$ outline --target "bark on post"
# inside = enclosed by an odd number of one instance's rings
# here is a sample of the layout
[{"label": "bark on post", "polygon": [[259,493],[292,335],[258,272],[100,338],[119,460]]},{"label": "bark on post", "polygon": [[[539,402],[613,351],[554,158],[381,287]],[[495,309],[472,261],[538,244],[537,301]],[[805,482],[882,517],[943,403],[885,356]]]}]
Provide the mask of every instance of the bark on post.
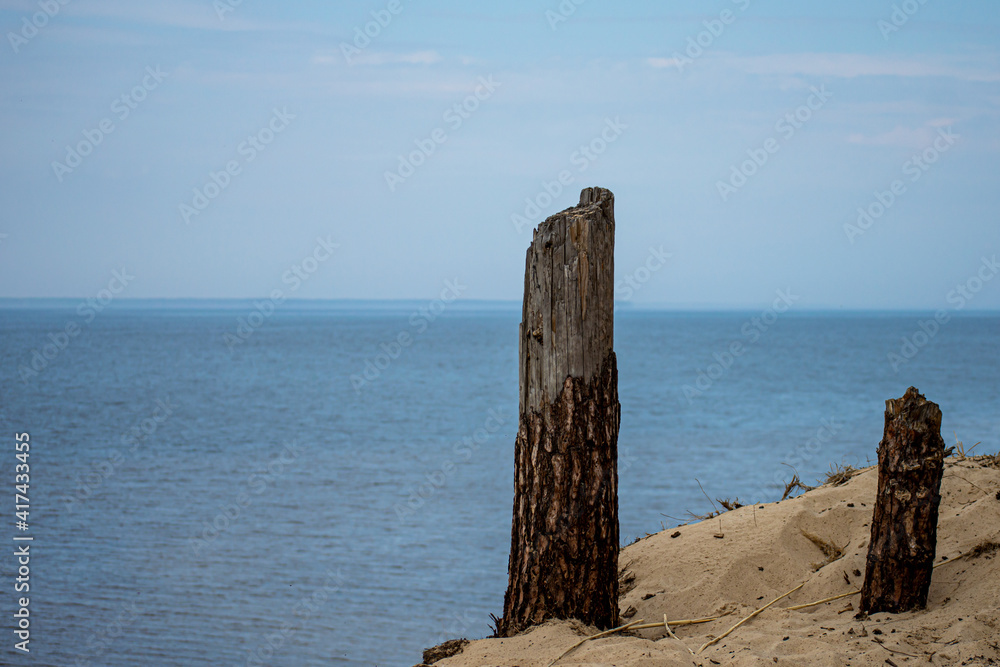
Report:
[{"label": "bark on post", "polygon": [[935,557],[938,514],[945,445],[940,433],[942,415],[938,405],[925,399],[915,387],[910,387],[902,398],[886,401],[884,436],[878,449],[878,488],[871,526],[871,535],[860,605],[861,612],[902,612],[925,607]]},{"label": "bark on post", "polygon": [[583,189],[579,205],[548,218],[537,227],[526,258],[525,287],[519,349],[520,414],[515,446],[515,486],[508,588],[505,596],[503,617],[497,623],[497,636],[510,636],[550,618],[574,618],[603,629],[618,623],[618,563],[619,535],[617,489],[617,442],[620,420],[616,359],[613,349],[614,279],[614,195],[604,188]]}]

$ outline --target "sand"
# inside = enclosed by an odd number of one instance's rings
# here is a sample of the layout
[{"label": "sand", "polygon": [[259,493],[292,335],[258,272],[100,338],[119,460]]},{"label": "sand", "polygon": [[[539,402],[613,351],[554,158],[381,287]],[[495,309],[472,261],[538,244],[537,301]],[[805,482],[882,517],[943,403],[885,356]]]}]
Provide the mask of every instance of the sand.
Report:
[{"label": "sand", "polygon": [[[875,468],[867,468],[840,486],[827,485],[781,502],[742,507],[712,519],[664,531],[635,542],[621,552],[620,564],[635,580],[623,588],[620,609],[636,613],[623,621],[661,622],[665,613],[672,620],[725,615],[715,622],[675,628],[676,641],[661,627],[587,642],[562,659],[556,665],[672,666],[709,665],[755,666],[760,665],[858,666],[875,665],[1000,665],[1000,550],[974,553],[980,545],[1000,542],[1000,466],[995,457],[950,458],[945,461],[936,561],[947,561],[934,570],[926,609],[897,615],[881,613],[857,619],[858,594],[798,611],[786,608],[857,590],[862,584],[877,477]],[[598,631],[576,622],[552,621],[511,639],[482,639],[467,644],[460,654],[435,662],[436,667],[544,667],[580,639]],[[694,658],[691,653],[752,612],[800,584],[805,585]],[[825,553],[803,531],[845,548],[842,557],[824,566]]]}]

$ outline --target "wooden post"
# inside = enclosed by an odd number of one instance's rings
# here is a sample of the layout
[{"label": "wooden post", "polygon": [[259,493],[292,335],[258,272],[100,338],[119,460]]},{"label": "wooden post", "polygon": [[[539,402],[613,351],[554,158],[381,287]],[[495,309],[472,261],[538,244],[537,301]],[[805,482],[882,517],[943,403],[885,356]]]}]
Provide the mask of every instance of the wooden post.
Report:
[{"label": "wooden post", "polygon": [[497,636],[510,636],[550,618],[576,619],[603,629],[618,625],[618,565],[617,442],[620,420],[616,359],[613,349],[614,280],[614,195],[604,188],[583,189],[579,205],[548,218],[537,227],[526,259],[525,286],[519,348],[520,412],[515,447],[515,486],[508,588],[505,595],[503,616],[497,624]]},{"label": "wooden post", "polygon": [[902,612],[925,607],[935,557],[938,514],[945,445],[940,433],[942,415],[938,405],[925,399],[915,387],[910,387],[902,398],[886,401],[884,436],[878,448],[878,488],[871,526],[871,535],[860,605],[861,612]]}]

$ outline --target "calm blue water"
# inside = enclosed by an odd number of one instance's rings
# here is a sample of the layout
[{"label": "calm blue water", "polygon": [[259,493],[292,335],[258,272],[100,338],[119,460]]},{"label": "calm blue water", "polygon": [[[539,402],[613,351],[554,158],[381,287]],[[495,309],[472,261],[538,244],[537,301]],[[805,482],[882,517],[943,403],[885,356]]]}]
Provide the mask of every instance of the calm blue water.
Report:
[{"label": "calm blue water", "polygon": [[[253,305],[234,302],[170,308],[169,303],[116,305],[92,318],[70,307],[32,307],[10,302],[0,312],[0,479],[10,492],[14,474],[14,432],[31,435],[31,652],[28,658],[12,650],[13,501],[5,492],[0,574],[3,578],[1,663],[49,665],[413,665],[423,649],[449,636],[486,636],[490,613],[500,614],[506,577],[517,404],[517,306],[454,306],[439,316],[405,303],[376,306],[281,304],[268,318],[254,316],[241,337],[237,318],[248,318]],[[887,360],[929,315],[783,314],[752,342],[753,313],[677,314],[624,310],[615,321],[622,409],[620,505],[623,542],[676,523],[671,517],[709,510],[695,479],[714,497],[774,500],[791,462],[808,483],[834,462],[874,462],[886,398],[899,397],[911,383],[943,407],[943,433],[993,453],[1000,449],[1000,316],[955,316],[895,372]],[[747,347],[726,369],[710,366],[736,340]],[[380,345],[400,339],[410,343],[379,359]],[[702,393],[685,399],[684,385],[695,385],[702,370]],[[35,360],[37,375],[28,374],[34,350],[53,358]],[[69,322],[80,326],[77,336],[59,338]]]}]

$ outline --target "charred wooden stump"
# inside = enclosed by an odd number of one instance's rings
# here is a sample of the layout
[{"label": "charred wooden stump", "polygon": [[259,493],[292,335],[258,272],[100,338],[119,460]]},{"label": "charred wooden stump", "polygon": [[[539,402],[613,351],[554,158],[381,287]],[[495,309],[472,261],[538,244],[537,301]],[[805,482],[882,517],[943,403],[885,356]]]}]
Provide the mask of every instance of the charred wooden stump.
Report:
[{"label": "charred wooden stump", "polygon": [[861,612],[901,612],[925,607],[935,557],[938,514],[945,445],[940,433],[942,415],[938,405],[925,399],[915,387],[910,387],[902,398],[886,401],[884,436],[878,449],[878,488],[871,526],[871,535],[860,605]]},{"label": "charred wooden stump", "polygon": [[505,595],[503,616],[497,624],[497,636],[510,636],[550,618],[575,619],[605,629],[618,623],[618,570],[617,439],[620,421],[616,359],[613,349],[614,279],[614,195],[604,188],[584,188],[578,205],[546,219],[536,230],[526,258],[525,287],[519,349],[520,403],[519,428],[515,443],[515,487],[508,589]]}]

